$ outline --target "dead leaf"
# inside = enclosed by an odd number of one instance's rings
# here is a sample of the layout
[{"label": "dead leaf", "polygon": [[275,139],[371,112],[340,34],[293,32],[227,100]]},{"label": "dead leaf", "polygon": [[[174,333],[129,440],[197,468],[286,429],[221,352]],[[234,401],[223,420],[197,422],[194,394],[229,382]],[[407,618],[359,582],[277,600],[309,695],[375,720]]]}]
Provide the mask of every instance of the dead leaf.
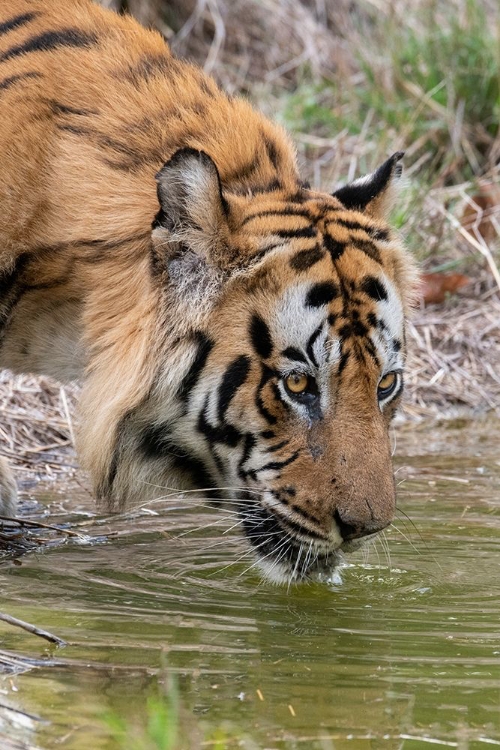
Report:
[{"label": "dead leaf", "polygon": [[462,274],[456,273],[428,273],[421,276],[420,296],[425,305],[430,304],[439,304],[445,301],[447,295],[456,293],[460,289],[472,282],[470,278]]},{"label": "dead leaf", "polygon": [[490,182],[484,182],[479,185],[476,193],[468,197],[461,219],[461,226],[478,239],[483,239],[488,244],[494,241],[498,236],[498,226],[500,223],[500,186]]}]

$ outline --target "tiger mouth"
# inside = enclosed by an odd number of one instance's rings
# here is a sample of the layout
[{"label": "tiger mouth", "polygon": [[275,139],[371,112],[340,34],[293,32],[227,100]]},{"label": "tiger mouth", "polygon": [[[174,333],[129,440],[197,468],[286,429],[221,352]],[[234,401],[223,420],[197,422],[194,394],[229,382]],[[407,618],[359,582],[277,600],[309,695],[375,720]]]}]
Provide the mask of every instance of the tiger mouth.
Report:
[{"label": "tiger mouth", "polygon": [[324,537],[314,535],[307,529],[300,527],[288,519],[283,518],[254,500],[250,508],[247,502],[241,510],[243,528],[247,539],[257,556],[258,564],[265,578],[275,583],[287,583],[314,580],[330,575],[343,563],[344,559],[341,548],[335,546]]}]

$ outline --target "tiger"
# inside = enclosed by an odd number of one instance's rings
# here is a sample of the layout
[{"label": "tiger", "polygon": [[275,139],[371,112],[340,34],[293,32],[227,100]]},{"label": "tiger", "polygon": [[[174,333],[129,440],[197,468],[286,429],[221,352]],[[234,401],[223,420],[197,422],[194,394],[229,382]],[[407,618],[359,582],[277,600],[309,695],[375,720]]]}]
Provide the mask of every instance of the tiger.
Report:
[{"label": "tiger", "polygon": [[[405,329],[415,282],[414,263],[388,218],[400,181],[403,152],[396,152],[372,172],[327,194],[301,180],[291,137],[242,98],[227,94],[195,64],[174,58],[161,34],[87,0],[2,0],[0,12],[0,367],[16,373],[32,373],[81,384],[77,446],[80,464],[89,474],[97,501],[112,511],[150,502],[169,489],[205,498],[210,505],[230,509],[264,578],[277,583],[311,580],[330,575],[348,554],[386,528],[393,520],[396,505],[389,428],[402,396],[406,354]],[[0,514],[16,513],[16,490],[4,458],[0,463]]]}]

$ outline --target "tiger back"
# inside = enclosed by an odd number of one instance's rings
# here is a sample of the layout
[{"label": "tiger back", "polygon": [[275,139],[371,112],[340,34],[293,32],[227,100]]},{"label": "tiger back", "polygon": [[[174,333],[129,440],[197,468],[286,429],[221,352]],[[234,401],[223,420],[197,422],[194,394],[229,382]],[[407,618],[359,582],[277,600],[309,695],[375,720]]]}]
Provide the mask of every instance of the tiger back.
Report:
[{"label": "tiger back", "polygon": [[[3,0],[0,13],[0,367],[82,382],[78,447],[82,464],[90,473],[97,498],[111,508],[146,502],[161,493],[161,487],[198,490],[216,504],[229,503],[265,574],[273,580],[299,580],[333,569],[342,555],[390,524],[396,503],[387,429],[402,395],[405,354],[404,322],[412,292],[414,268],[386,220],[403,154],[395,153],[379,169],[330,195],[312,190],[298,176],[294,150],[286,133],[239,98],[229,97],[197,67],[173,58],[160,35],[84,0]],[[13,513],[14,492],[7,468],[0,462],[0,507]]]}]

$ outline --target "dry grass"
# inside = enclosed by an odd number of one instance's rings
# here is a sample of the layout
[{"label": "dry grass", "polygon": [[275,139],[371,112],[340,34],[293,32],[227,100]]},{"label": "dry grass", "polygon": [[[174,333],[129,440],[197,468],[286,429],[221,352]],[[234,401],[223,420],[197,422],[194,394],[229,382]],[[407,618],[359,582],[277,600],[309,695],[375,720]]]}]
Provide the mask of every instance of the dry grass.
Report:
[{"label": "dry grass", "polygon": [[[176,53],[193,59],[212,73],[228,91],[249,95],[267,114],[285,123],[295,136],[304,177],[326,191],[370,169],[395,149],[406,149],[407,186],[392,217],[425,270],[458,270],[473,279],[464,292],[441,305],[416,310],[409,329],[409,357],[406,413],[413,417],[500,409],[500,275],[498,270],[500,235],[500,140],[498,127],[500,79],[494,57],[498,48],[500,13],[496,0],[422,0],[391,3],[384,0],[171,0],[101,0],[114,9],[125,6],[146,24],[154,24],[168,37]],[[78,389],[67,390],[42,378],[12,377],[0,373],[0,450],[16,464],[20,479],[34,475],[50,478],[75,467],[71,418]],[[447,71],[427,53],[437,44],[450,58]],[[465,68],[455,70],[462,51],[466,50]]]},{"label": "dry grass", "polygon": [[8,458],[16,472],[20,485],[29,486],[31,478],[52,480],[60,474],[74,471],[76,467],[74,451],[73,418],[77,392],[77,387],[65,388],[47,379],[28,376],[12,376],[6,371],[0,373],[0,411],[2,418],[0,425],[0,439],[1,453]]}]

